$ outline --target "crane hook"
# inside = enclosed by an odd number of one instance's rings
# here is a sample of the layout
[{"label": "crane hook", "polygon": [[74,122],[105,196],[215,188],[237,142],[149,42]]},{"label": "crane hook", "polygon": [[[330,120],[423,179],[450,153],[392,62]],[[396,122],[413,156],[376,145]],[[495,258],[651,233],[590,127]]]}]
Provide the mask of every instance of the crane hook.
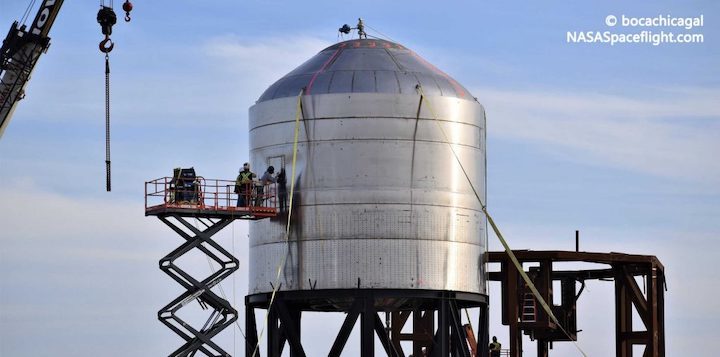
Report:
[{"label": "crane hook", "polygon": [[102,33],[105,37],[105,39],[99,43],[99,48],[102,53],[108,53],[113,50],[114,44],[110,38],[110,36],[112,33],[112,27],[116,22],[117,18],[115,13],[112,8],[108,7],[102,6],[97,15],[97,20],[101,27]]},{"label": "crane hook", "polygon": [[130,22],[131,21],[130,12],[132,11],[133,7],[132,3],[128,0],[126,0],[125,3],[123,3],[122,9],[126,12],[125,19],[126,22]]},{"label": "crane hook", "polygon": [[106,54],[112,51],[114,47],[114,43],[113,42],[109,37],[110,36],[106,36],[104,40],[99,43],[99,48],[101,52]]}]

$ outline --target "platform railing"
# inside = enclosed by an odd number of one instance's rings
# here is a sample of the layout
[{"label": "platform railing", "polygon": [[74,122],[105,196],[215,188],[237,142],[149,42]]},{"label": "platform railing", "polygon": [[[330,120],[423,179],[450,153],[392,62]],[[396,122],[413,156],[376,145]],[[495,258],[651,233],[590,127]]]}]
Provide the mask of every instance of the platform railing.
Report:
[{"label": "platform railing", "polygon": [[[171,177],[164,177],[149,181],[145,183],[145,207],[146,211],[159,208],[189,209],[221,211],[265,212],[277,210],[278,205],[277,191],[276,184],[272,183],[263,185],[256,181],[239,187],[239,193],[235,192],[235,180],[207,179],[199,176],[191,182],[180,181]],[[244,200],[237,200],[241,194]],[[237,205],[242,202],[242,206]]]}]

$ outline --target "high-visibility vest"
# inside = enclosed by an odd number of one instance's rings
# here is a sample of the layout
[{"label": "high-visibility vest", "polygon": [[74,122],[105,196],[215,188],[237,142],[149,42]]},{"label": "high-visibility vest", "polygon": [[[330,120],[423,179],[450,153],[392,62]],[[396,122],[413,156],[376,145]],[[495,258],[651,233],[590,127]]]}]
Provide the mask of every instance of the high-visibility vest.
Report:
[{"label": "high-visibility vest", "polygon": [[253,174],[251,171],[243,171],[238,175],[237,184],[248,184],[252,182],[252,178]]}]

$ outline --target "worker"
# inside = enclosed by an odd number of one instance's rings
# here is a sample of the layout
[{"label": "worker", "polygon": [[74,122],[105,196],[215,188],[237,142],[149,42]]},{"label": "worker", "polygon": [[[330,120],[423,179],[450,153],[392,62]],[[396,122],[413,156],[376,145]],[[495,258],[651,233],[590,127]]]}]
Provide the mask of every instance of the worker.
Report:
[{"label": "worker", "polygon": [[280,212],[285,212],[287,208],[287,181],[285,169],[281,168],[278,174],[276,179],[277,183],[278,196]]},{"label": "worker", "polygon": [[238,194],[237,206],[240,207],[249,206],[251,202],[250,197],[252,193],[253,184],[253,180],[257,175],[250,170],[250,166],[248,162],[245,162],[241,171],[240,169],[236,180],[234,193]]},{"label": "worker", "polygon": [[258,183],[257,188],[257,193],[255,205],[260,206],[262,205],[265,198],[264,193],[264,188],[265,186],[276,182],[276,178],[273,176],[274,172],[274,167],[270,165],[261,177]]},{"label": "worker", "polygon": [[492,336],[492,341],[489,345],[489,347],[490,357],[500,357],[501,347],[501,343],[498,342],[496,336]]},{"label": "worker", "polygon": [[362,39],[364,38],[367,39],[367,34],[364,29],[365,27],[362,18],[358,18],[358,22],[357,27],[359,38]]}]

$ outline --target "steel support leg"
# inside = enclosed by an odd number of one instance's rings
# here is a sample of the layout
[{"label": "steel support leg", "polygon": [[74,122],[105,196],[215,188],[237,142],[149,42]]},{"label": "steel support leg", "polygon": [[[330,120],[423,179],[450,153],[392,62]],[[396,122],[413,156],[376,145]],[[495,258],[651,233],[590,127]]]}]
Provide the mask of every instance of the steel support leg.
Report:
[{"label": "steel support leg", "polygon": [[468,342],[464,327],[462,326],[461,311],[454,300],[448,300],[447,302],[449,309],[450,324],[453,349],[453,354],[459,357],[471,357],[470,351],[468,347]]},{"label": "steel support leg", "polygon": [[[185,243],[160,260],[160,269],[167,274],[187,290],[159,311],[158,316],[159,320],[185,340],[184,344],[169,355],[173,357],[194,356],[198,351],[208,356],[231,356],[210,339],[237,320],[237,312],[228,301],[218,296],[211,289],[238,269],[238,260],[218,244],[212,240],[212,236],[231,223],[233,219],[204,219],[198,221],[200,228],[191,223],[190,218],[177,215],[166,215],[158,218],[185,239]],[[194,249],[200,251],[220,266],[217,270],[203,279],[199,280],[177,266],[175,261]],[[209,315],[204,325],[195,327],[180,318],[176,312],[195,300],[205,308],[209,310]]]},{"label": "steel support leg", "polygon": [[[255,313],[254,308],[246,304],[246,320],[245,329],[246,333],[245,350],[245,356],[252,356],[258,346],[258,340],[257,327]],[[254,355],[258,357],[260,356],[259,352]]]},{"label": "steel support leg", "polygon": [[359,316],[364,306],[363,302],[360,300],[356,300],[350,310],[347,314],[342,326],[339,331],[328,356],[331,357],[339,357],[344,348],[346,343]]},{"label": "steel support leg", "polygon": [[440,348],[438,349],[440,352],[440,356],[448,356],[450,353],[450,313],[451,313],[448,305],[446,301],[442,301],[440,305],[438,326],[438,330],[440,339]]},{"label": "steel support leg", "polygon": [[538,339],[537,342],[537,356],[540,357],[548,357],[549,355],[549,346],[547,341]]},{"label": "steel support leg", "polygon": [[477,357],[489,357],[489,352],[488,348],[489,344],[489,313],[488,309],[489,303],[483,305],[480,307],[477,337],[478,344],[477,345],[477,349],[478,353]]},{"label": "steel support leg", "polygon": [[361,328],[360,332],[361,336],[361,344],[360,348],[362,356],[374,357],[374,349],[375,329],[374,331],[375,318],[377,314],[371,298],[366,296],[362,298],[364,303],[363,311],[360,318],[361,319],[360,324]]},{"label": "steel support leg", "polygon": [[434,310],[428,310],[426,311],[417,309],[412,312],[412,325],[413,323],[412,332],[412,356],[423,356],[425,353],[430,351],[433,343],[435,319]]}]

